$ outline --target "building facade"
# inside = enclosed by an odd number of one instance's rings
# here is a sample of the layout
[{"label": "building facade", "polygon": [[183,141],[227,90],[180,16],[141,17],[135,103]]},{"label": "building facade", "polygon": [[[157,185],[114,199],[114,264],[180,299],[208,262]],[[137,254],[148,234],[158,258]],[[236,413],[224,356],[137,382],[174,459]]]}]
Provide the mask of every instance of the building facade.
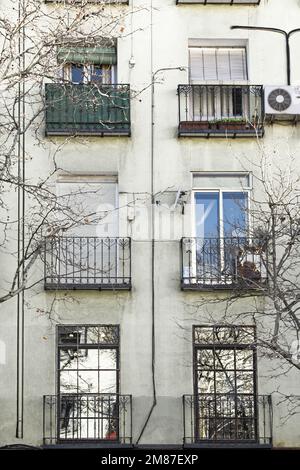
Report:
[{"label": "building facade", "polygon": [[[44,77],[42,91],[45,109],[26,132],[24,143],[25,181],[32,183],[49,177],[49,187],[69,211],[80,212],[79,221],[45,238],[45,247],[29,272],[26,290],[1,305],[1,339],[2,343],[0,439],[1,445],[19,443],[37,446],[131,445],[237,446],[300,447],[299,415],[290,413],[283,394],[295,397],[299,394],[299,373],[294,367],[282,374],[272,368],[279,358],[266,356],[256,347],[262,323],[249,313],[249,303],[264,302],[262,295],[255,295],[255,287],[268,283],[268,271],[261,252],[248,237],[250,199],[261,190],[255,175],[265,155],[283,164],[288,152],[295,157],[294,166],[299,173],[300,131],[296,124],[300,82],[300,65],[296,58],[300,34],[291,35],[288,61],[284,34],[251,28],[278,28],[287,32],[300,27],[300,2],[296,0],[227,1],[173,0],[131,0],[105,3],[100,9],[120,18],[109,34],[107,25],[98,43],[72,41],[58,45],[56,57],[57,79]],[[13,272],[17,247],[9,253],[2,251],[2,289],[6,293]],[[47,1],[42,7],[47,15],[66,9],[70,15],[81,5]],[[224,317],[228,298],[241,278],[238,295],[228,317]],[[17,218],[18,196],[13,192],[7,196],[11,206],[11,218]],[[28,121],[35,105],[25,102]],[[18,236],[11,235],[11,243],[17,245]],[[252,291],[250,297],[239,294]]]}]

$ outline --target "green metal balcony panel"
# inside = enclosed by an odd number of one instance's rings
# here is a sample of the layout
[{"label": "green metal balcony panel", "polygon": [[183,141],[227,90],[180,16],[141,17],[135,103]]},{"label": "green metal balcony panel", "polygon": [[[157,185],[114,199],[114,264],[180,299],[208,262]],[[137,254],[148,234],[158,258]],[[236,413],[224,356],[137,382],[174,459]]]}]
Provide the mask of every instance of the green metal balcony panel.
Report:
[{"label": "green metal balcony panel", "polygon": [[130,90],[129,85],[66,84],[60,83],[58,84],[46,84],[45,94],[46,96],[46,135],[123,135],[130,136]]}]

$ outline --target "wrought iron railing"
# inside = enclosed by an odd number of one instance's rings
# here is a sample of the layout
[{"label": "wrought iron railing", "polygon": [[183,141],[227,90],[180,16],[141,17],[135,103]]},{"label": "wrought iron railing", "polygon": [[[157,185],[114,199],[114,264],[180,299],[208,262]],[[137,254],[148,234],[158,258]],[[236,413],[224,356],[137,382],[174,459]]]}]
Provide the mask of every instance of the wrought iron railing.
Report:
[{"label": "wrought iron railing", "polygon": [[[114,4],[124,4],[128,5],[129,4],[129,0],[103,0],[99,0],[103,2],[101,3]],[[61,3],[65,0],[45,0],[45,3]],[[100,1],[98,0],[86,0],[90,3],[94,3],[96,4]],[[82,0],[71,0],[72,3],[77,3],[82,2]]]},{"label": "wrought iron railing", "polygon": [[179,121],[178,136],[209,136],[220,137],[229,136],[236,137],[263,136],[264,131],[263,126],[264,108],[263,101],[263,87],[259,85],[178,85],[179,114]]},{"label": "wrought iron railing", "polygon": [[183,238],[181,242],[181,264],[182,268],[181,279],[181,285],[182,289],[195,290],[238,288],[257,289],[267,284],[268,276],[268,251],[264,243],[258,239],[258,241],[243,237],[211,238],[197,238]]},{"label": "wrought iron railing", "polygon": [[117,135],[130,135],[130,87],[126,84],[117,84],[109,85],[92,83],[88,84],[74,84],[57,83],[53,84],[46,84],[45,88],[46,108],[46,135]]},{"label": "wrought iron railing", "polygon": [[50,445],[77,442],[105,442],[125,444],[130,444],[132,440],[132,395],[106,394],[100,394],[90,393],[88,394],[75,394],[45,395],[43,398],[43,441],[44,445]]},{"label": "wrought iron railing", "polygon": [[[129,0],[104,0],[106,4],[107,3],[123,3],[128,6]],[[45,0],[45,3],[62,3],[66,0]],[[104,3],[103,0],[84,0],[87,2],[96,4],[100,2]],[[83,1],[81,0],[69,0],[71,4],[72,3],[79,3]]]},{"label": "wrought iron railing", "polygon": [[270,395],[236,394],[219,394],[206,393],[195,395],[183,395],[183,406],[184,444],[194,444],[209,443],[213,444],[224,443],[242,443],[271,446],[273,426],[272,421],[272,403]]},{"label": "wrought iron railing", "polygon": [[105,289],[123,289],[127,290],[131,289],[131,238],[119,238],[111,237],[107,238],[91,237],[66,237],[50,237],[45,239],[44,269],[45,289],[94,289],[98,290]]},{"label": "wrought iron railing", "polygon": [[259,5],[261,2],[261,0],[176,0],[176,4],[192,4],[213,5],[220,4],[235,5]]}]

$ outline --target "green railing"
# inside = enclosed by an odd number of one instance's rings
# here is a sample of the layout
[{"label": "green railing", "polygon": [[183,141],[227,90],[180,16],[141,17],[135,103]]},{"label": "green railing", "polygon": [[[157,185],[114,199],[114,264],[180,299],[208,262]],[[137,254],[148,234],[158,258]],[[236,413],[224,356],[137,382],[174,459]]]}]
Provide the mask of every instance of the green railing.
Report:
[{"label": "green railing", "polygon": [[45,85],[46,111],[46,135],[121,135],[130,136],[130,86],[126,84],[105,85],[99,84],[75,84],[53,83]]}]

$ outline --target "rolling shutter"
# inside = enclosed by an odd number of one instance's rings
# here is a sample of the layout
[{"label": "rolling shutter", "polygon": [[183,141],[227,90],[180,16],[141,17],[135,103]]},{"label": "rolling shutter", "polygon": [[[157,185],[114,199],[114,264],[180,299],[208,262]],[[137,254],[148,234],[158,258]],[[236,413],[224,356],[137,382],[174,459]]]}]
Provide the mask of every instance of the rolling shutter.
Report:
[{"label": "rolling shutter", "polygon": [[110,44],[109,43],[98,46],[85,47],[79,46],[66,46],[58,48],[57,55],[57,59],[59,63],[91,64],[102,65],[113,65],[117,64],[117,56],[116,45]]},{"label": "rolling shutter", "polygon": [[248,79],[247,73],[246,52],[245,48],[230,47],[192,47],[189,49],[191,82],[206,81],[220,81],[224,82],[237,81],[244,81]]}]

